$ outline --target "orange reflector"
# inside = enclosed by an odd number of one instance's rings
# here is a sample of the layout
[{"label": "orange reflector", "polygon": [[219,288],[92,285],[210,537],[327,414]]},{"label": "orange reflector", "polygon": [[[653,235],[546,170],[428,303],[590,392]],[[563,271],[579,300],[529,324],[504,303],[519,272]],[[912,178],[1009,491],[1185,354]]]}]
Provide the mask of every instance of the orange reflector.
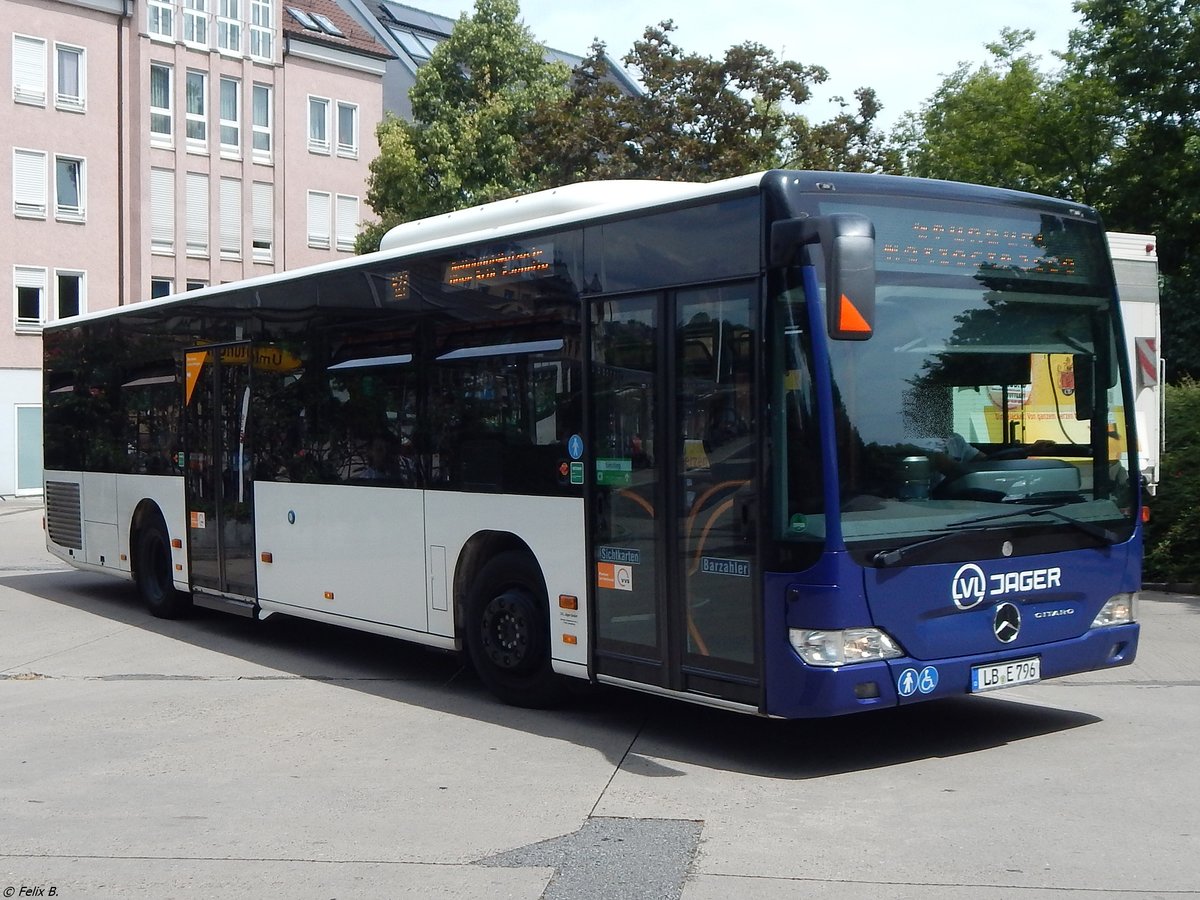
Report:
[{"label": "orange reflector", "polygon": [[847,332],[871,333],[872,329],[855,305],[846,295],[842,294],[840,299],[839,316],[839,330]]},{"label": "orange reflector", "polygon": [[268,551],[264,551],[260,554],[260,558],[263,563],[273,563],[273,558],[272,553]]},{"label": "orange reflector", "polygon": [[181,571],[184,569],[183,568],[182,564],[175,564],[175,570],[177,571]]},{"label": "orange reflector", "polygon": [[1150,520],[1150,510],[1148,506],[1143,506],[1141,510],[1141,521],[1144,523],[1148,523]]},{"label": "orange reflector", "polygon": [[559,595],[559,605],[561,609],[570,610],[578,610],[578,598],[571,595]]},{"label": "orange reflector", "polygon": [[172,539],[171,544],[172,548],[177,549],[182,549],[183,544],[181,539]]},{"label": "orange reflector", "polygon": [[324,594],[324,599],[329,600],[334,600],[335,596],[333,592],[327,590]]},{"label": "orange reflector", "polygon": [[122,562],[128,561],[128,557],[126,553],[122,553],[118,556]]},{"label": "orange reflector", "polygon": [[576,645],[578,641],[576,636],[571,634],[563,634],[562,637],[564,643],[570,645]]}]

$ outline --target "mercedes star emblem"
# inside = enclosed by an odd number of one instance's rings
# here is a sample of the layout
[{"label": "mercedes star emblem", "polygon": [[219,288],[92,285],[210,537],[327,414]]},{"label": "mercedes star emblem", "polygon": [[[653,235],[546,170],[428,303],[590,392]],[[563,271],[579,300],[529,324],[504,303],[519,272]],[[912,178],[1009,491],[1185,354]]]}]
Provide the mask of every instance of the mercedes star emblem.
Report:
[{"label": "mercedes star emblem", "polygon": [[1004,643],[1010,643],[1016,639],[1019,633],[1021,620],[1020,611],[1016,606],[1010,603],[1003,603],[996,607],[993,626],[994,633],[998,640]]}]

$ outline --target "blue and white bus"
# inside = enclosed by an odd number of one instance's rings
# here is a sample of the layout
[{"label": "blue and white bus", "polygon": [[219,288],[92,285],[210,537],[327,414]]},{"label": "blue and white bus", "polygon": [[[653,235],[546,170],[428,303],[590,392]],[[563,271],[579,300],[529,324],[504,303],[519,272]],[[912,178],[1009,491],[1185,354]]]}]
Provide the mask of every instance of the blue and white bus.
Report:
[{"label": "blue and white bus", "polygon": [[1094,210],[1072,203],[976,186],[882,176],[774,171],[708,184],[582,183],[396,227],[376,254],[121,307],[45,327],[45,496],[49,549],[78,568],[131,578],[155,615],[178,616],[196,604],[260,618],[283,613],[464,652],[492,691],[511,704],[549,705],[572,677],[773,717],[828,716],[984,691],[1132,662],[1139,638],[1135,609],[1141,562],[1140,499],[1129,374],[1105,233]]}]

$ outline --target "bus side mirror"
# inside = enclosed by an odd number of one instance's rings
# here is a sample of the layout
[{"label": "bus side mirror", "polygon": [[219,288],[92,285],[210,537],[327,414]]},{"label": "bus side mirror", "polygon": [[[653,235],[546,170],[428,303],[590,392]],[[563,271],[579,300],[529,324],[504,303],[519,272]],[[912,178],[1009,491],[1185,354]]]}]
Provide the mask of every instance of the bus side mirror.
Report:
[{"label": "bus side mirror", "polygon": [[827,330],[830,338],[836,340],[866,340],[872,336],[874,328],[875,294],[875,237],[873,225],[868,218],[855,214],[835,214],[827,216],[781,220],[772,224],[769,262],[772,267],[792,266],[801,261],[803,247],[819,243],[824,253],[827,292]]}]

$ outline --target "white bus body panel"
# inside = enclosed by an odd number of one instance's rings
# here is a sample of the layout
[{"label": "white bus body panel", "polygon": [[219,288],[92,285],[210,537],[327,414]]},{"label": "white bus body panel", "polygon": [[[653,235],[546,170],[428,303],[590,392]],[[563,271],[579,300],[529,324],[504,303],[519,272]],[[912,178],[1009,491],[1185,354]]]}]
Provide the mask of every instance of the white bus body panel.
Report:
[{"label": "white bus body panel", "polygon": [[[1156,491],[1160,476],[1160,457],[1164,438],[1162,394],[1165,373],[1161,357],[1161,330],[1158,262],[1155,235],[1120,233],[1109,233],[1107,237],[1112,257],[1131,371],[1135,402],[1134,416],[1137,430],[1139,465],[1152,494]],[[1138,373],[1144,366],[1156,369],[1157,383],[1147,385],[1145,376]],[[1150,339],[1155,350],[1153,359],[1139,357],[1147,354],[1146,346],[1139,350],[1138,339]]]},{"label": "white bus body panel", "polygon": [[189,573],[187,564],[183,477],[47,471],[44,479],[48,482],[80,485],[80,509],[82,548],[77,550],[60,546],[47,537],[47,548],[55,556],[80,568],[131,577],[132,571],[132,519],[139,503],[146,499],[157,505],[167,526],[169,540],[182,542],[180,548],[172,548],[173,581],[177,589],[188,590]]},{"label": "white bus body panel", "polygon": [[[255,482],[255,533],[259,598],[279,607],[319,612],[326,621],[342,616],[346,624],[375,623],[417,632],[433,631],[454,636],[430,622],[426,584],[423,491],[388,487]],[[271,562],[263,562],[263,553],[269,553]]]},{"label": "white bus body panel", "polygon": [[[551,652],[556,671],[565,674],[581,675],[579,667],[587,665],[587,566],[585,546],[585,515],[583,499],[428,491],[426,495],[426,529],[429,546],[446,548],[451,585],[462,550],[474,535],[487,531],[513,534],[527,545],[536,557],[545,579],[549,608]],[[453,634],[453,609],[443,612],[430,610],[431,630],[441,634]],[[578,610],[563,610],[558,601],[560,594],[577,598]]]}]

